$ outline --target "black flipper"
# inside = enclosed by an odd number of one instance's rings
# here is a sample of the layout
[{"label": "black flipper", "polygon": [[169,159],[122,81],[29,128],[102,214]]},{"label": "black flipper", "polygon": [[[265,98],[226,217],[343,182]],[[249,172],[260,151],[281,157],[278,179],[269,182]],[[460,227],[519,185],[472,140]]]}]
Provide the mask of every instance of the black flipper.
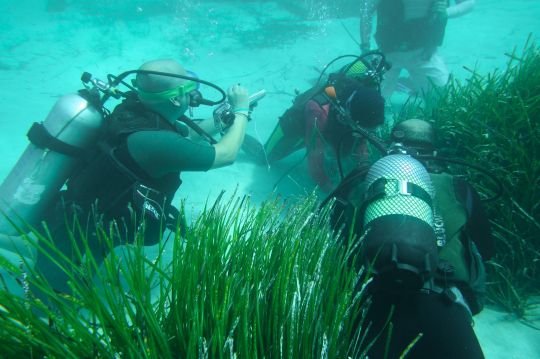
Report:
[{"label": "black flipper", "polygon": [[243,143],[241,147],[244,152],[254,159],[257,163],[262,164],[266,164],[267,162],[266,153],[264,147],[265,146],[254,137],[247,134],[246,133]]}]

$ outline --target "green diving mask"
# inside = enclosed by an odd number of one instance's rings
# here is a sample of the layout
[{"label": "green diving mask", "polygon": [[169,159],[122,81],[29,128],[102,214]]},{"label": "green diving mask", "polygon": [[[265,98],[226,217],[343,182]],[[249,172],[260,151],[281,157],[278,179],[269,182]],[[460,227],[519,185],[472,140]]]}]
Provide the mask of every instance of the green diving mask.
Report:
[{"label": "green diving mask", "polygon": [[[174,103],[178,102],[178,99],[183,97],[198,89],[200,84],[196,81],[188,80],[184,83],[178,86],[171,89],[159,92],[149,92],[139,89],[135,80],[132,81],[134,86],[138,88],[137,92],[140,99],[148,101],[166,101],[168,100]],[[187,76],[193,77],[194,79],[198,79],[198,76],[194,73],[190,71],[187,71]]]},{"label": "green diving mask", "polygon": [[382,75],[390,68],[390,64],[387,63],[384,54],[377,51],[372,51],[361,56],[351,55],[344,55],[336,58],[326,65],[321,74],[317,83],[320,84],[324,74],[332,64],[341,59],[353,57],[354,59],[352,62],[342,67],[339,71],[328,75],[328,83],[334,85],[339,83],[345,78],[358,80],[364,83],[364,85],[380,90],[380,84],[382,80]]},{"label": "green diving mask", "polygon": [[346,66],[341,69],[341,76],[354,79],[363,82],[367,86],[378,86],[380,82],[380,76],[378,72],[372,69],[362,60],[358,58],[358,60]]},{"label": "green diving mask", "polygon": [[188,81],[188,82],[168,90],[163,91],[159,92],[148,92],[138,89],[138,93],[139,97],[143,100],[150,101],[162,101],[173,100],[179,97],[183,97],[198,88],[198,84],[192,81]]},{"label": "green diving mask", "polygon": [[365,76],[368,71],[368,67],[360,60],[358,60],[344,68],[345,72],[345,76],[355,78],[361,78]]}]

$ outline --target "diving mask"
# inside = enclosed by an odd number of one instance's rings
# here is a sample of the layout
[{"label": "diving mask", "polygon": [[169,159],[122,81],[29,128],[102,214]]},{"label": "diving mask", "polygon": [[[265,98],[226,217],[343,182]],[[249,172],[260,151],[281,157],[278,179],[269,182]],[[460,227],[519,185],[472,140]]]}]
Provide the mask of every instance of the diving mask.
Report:
[{"label": "diving mask", "polygon": [[194,82],[190,81],[171,89],[159,92],[147,92],[139,89],[138,92],[139,97],[143,100],[150,101],[157,101],[176,100],[197,89],[198,85]]},{"label": "diving mask", "polygon": [[[159,92],[150,92],[144,91],[138,88],[137,92],[140,99],[147,101],[171,101],[173,104],[180,103],[180,99],[189,94],[197,90],[200,84],[197,81],[188,80],[182,84],[171,89]],[[192,72],[188,71],[187,76],[198,79],[197,75]],[[133,84],[136,87],[138,87],[135,81]]]}]

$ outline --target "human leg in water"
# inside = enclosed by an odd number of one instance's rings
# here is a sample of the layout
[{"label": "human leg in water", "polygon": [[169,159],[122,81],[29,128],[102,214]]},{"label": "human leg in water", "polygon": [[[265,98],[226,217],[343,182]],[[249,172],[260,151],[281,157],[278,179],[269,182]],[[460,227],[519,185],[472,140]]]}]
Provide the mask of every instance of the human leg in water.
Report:
[{"label": "human leg in water", "polygon": [[444,294],[430,294],[416,293],[407,295],[403,294],[393,294],[385,292],[374,293],[362,330],[367,331],[367,344],[375,340],[374,344],[368,352],[369,358],[384,358],[386,353],[388,359],[399,358],[415,340],[417,340],[408,353],[406,358],[411,359],[430,358],[459,359],[478,359],[485,358],[472,327],[472,321],[469,313],[462,305],[451,301]]}]

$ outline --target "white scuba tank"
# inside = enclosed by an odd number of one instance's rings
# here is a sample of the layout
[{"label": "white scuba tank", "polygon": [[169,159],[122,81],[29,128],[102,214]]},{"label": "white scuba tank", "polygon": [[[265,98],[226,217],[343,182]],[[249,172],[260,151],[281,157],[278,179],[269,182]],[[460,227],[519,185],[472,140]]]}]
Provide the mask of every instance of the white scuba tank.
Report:
[{"label": "white scuba tank", "polygon": [[438,265],[438,254],[434,224],[432,202],[434,195],[434,189],[429,174],[422,164],[410,156],[401,154],[394,154],[381,158],[370,168],[365,181],[367,185],[366,207],[363,216],[364,230],[362,244],[366,262],[388,289],[418,289],[431,277]]},{"label": "white scuba tank", "polygon": [[[27,232],[30,226],[37,226],[42,219],[45,211],[50,208],[63,185],[74,169],[80,158],[71,154],[62,153],[53,147],[42,144],[30,143],[0,187],[0,236],[15,236],[20,234],[20,230]],[[103,123],[103,118],[100,111],[79,94],[68,94],[59,99],[41,125],[55,141],[59,141],[60,145],[64,145],[78,151],[83,152],[96,143],[98,135]],[[33,128],[41,126],[34,124]]]}]

